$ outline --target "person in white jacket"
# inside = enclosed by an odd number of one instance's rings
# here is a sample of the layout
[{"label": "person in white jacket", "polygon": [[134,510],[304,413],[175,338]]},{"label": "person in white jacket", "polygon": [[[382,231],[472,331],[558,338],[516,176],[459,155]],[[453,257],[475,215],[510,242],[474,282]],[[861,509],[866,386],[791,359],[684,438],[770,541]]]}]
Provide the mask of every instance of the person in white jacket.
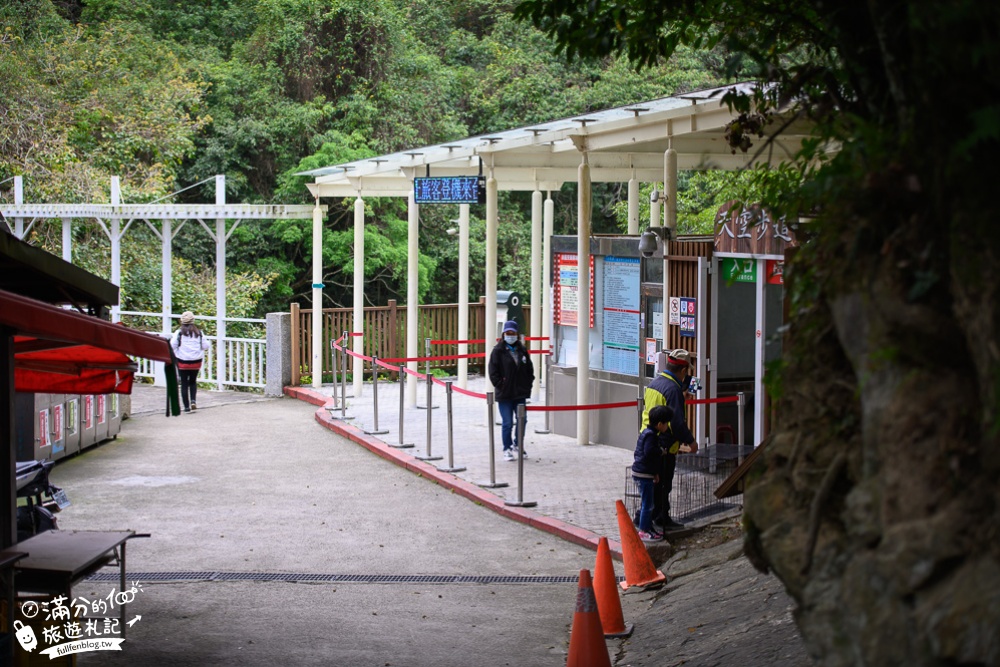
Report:
[{"label": "person in white jacket", "polygon": [[180,318],[181,326],[173,335],[171,341],[176,359],[181,388],[181,394],[185,413],[196,409],[197,377],[201,367],[204,354],[209,348],[209,342],[205,338],[198,326],[194,324],[194,314],[190,311],[185,311]]}]

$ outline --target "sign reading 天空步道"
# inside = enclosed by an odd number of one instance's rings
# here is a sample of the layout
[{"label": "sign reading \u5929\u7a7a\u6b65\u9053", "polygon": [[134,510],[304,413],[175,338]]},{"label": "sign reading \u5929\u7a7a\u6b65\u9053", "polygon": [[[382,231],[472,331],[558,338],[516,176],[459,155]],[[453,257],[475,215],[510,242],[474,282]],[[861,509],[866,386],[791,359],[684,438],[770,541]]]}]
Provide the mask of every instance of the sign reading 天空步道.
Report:
[{"label": "sign reading \u5929\u7a7a\u6b65\u9053", "polygon": [[481,178],[476,176],[463,176],[459,177],[415,177],[413,181],[415,204],[478,204],[485,203],[485,184]]}]

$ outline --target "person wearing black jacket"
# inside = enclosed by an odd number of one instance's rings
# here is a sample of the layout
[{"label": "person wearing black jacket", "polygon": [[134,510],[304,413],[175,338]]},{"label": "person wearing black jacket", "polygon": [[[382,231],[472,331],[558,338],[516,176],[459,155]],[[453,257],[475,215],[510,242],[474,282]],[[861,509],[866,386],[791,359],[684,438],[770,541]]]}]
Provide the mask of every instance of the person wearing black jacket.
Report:
[{"label": "person wearing black jacket", "polygon": [[654,530],[652,523],[655,497],[655,488],[660,480],[662,449],[665,439],[669,440],[670,423],[674,413],[667,405],[657,405],[650,410],[648,416],[648,427],[641,432],[637,441],[632,468],[632,474],[640,493],[640,508],[635,519],[639,527],[638,537],[645,541],[657,541],[663,539],[663,534]]},{"label": "person wearing black jacket", "polygon": [[[511,461],[516,460],[517,443],[514,420],[518,405],[523,405],[531,393],[534,380],[533,366],[528,353],[518,335],[518,324],[514,321],[506,321],[503,327],[503,337],[492,350],[488,365],[488,374],[494,389],[494,394],[502,420],[501,435],[505,460]],[[521,455],[526,459],[527,455],[521,442]]]}]

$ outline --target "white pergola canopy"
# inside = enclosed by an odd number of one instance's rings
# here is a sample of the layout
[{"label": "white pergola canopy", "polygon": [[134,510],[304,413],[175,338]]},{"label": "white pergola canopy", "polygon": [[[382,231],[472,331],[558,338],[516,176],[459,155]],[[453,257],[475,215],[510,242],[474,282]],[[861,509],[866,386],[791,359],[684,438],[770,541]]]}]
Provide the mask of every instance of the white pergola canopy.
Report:
[{"label": "white pergola canopy", "polygon": [[678,170],[739,169],[755,164],[784,162],[799,149],[807,127],[792,125],[758,157],[733,152],[724,138],[725,127],[734,117],[722,100],[724,93],[733,89],[749,92],[753,85],[743,83],[620,107],[529,126],[317,169],[299,174],[315,177],[309,189],[317,197],[407,196],[412,189],[412,177],[425,175],[429,167],[431,176],[465,176],[478,174],[481,160],[485,172],[492,169],[499,190],[558,190],[565,182],[576,182],[581,152],[588,153],[591,182],[626,182],[633,178],[643,182],[664,181],[664,154],[670,147],[676,151]]},{"label": "white pergola canopy", "polygon": [[[665,205],[662,218],[659,201],[650,203],[650,226],[676,227],[676,183],[678,170],[738,169],[787,161],[798,152],[810,129],[806,122],[782,120],[782,135],[761,141],[753,154],[734,153],[725,138],[726,127],[735,117],[722,100],[729,90],[752,93],[755,84],[739,83],[514,129],[317,169],[298,174],[314,178],[308,186],[318,205],[321,197],[355,198],[355,272],[354,299],[355,321],[362,321],[364,281],[364,197],[408,197],[409,218],[407,298],[407,358],[417,357],[417,306],[419,210],[415,200],[413,178],[424,176],[471,176],[481,174],[486,178],[485,299],[487,323],[496,321],[497,239],[497,194],[499,190],[532,192],[531,304],[532,338],[549,337],[546,289],[550,273],[548,242],[552,234],[553,204],[550,194],[569,182],[577,183],[579,285],[590,282],[591,182],[628,183],[628,233],[638,234],[639,183],[663,183]],[[460,205],[459,312],[467,311],[469,204]],[[578,328],[577,405],[589,403],[589,328]],[[314,304],[322,301],[322,258],[314,254]],[[587,411],[578,411],[577,440],[581,445],[590,442]],[[314,367],[319,363],[320,327],[314,322]],[[580,298],[579,322],[589,322],[590,302]],[[354,360],[355,393],[363,390],[358,356]],[[314,247],[320,247],[321,220],[314,214]],[[416,406],[416,384],[407,382],[408,404]],[[467,324],[459,320],[459,339],[467,339]],[[459,363],[459,385],[465,386],[464,367]],[[361,337],[354,338],[355,353],[361,351]],[[532,397],[538,399],[537,379]],[[542,192],[549,194],[543,205]],[[460,344],[460,355],[468,350]]]}]

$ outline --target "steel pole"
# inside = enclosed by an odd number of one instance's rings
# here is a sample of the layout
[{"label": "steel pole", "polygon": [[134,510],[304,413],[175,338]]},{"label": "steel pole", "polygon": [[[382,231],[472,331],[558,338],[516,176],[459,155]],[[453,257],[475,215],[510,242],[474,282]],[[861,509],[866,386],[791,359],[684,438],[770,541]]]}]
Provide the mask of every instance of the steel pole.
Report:
[{"label": "steel pole", "polygon": [[378,360],[376,355],[373,355],[372,360],[373,392],[374,428],[364,432],[371,435],[380,435],[388,433],[388,429],[379,429],[378,412]]},{"label": "steel pole", "polygon": [[498,488],[507,487],[509,483],[496,481],[495,464],[495,443],[494,392],[486,392],[489,456],[490,478],[488,482],[477,482],[478,485],[487,488]]},{"label": "steel pole", "polygon": [[447,426],[448,435],[447,438],[448,449],[447,460],[447,467],[439,468],[440,471],[453,473],[466,470],[466,467],[455,467],[454,462],[453,439],[453,405],[452,400],[453,396],[452,387],[453,382],[450,380],[445,381],[446,395],[446,404]]},{"label": "steel pole", "polygon": [[524,488],[524,463],[523,450],[524,426],[526,414],[526,406],[523,404],[517,404],[517,442],[518,446],[517,450],[518,470],[518,488],[516,501],[505,501],[505,505],[523,507],[533,507],[537,505],[537,501],[525,501],[523,492]]},{"label": "steel pole", "polygon": [[399,364],[399,408],[398,443],[389,446],[401,449],[414,447],[414,443],[404,443],[404,430],[405,396],[406,366],[403,364]]}]

